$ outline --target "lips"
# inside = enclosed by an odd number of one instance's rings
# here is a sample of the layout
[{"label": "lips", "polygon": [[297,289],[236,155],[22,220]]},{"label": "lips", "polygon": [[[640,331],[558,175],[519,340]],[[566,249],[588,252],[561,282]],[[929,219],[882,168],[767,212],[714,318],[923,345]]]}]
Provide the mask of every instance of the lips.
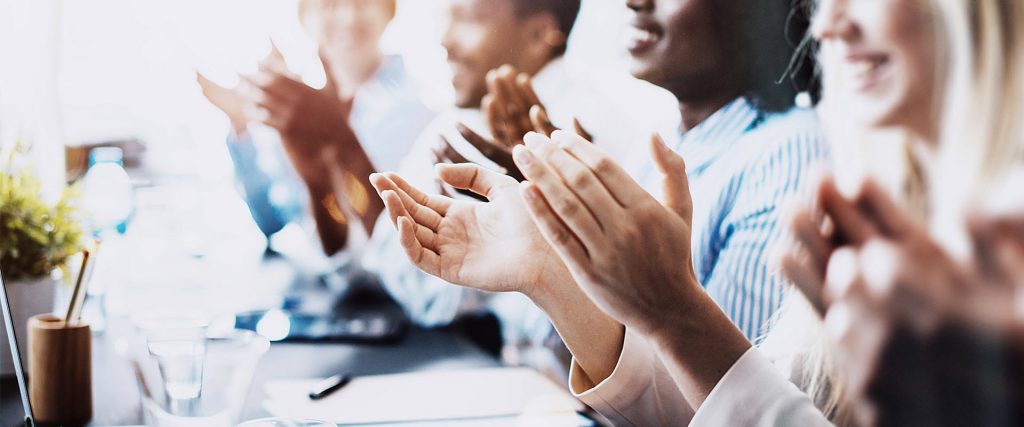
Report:
[{"label": "lips", "polygon": [[632,55],[636,55],[641,54],[653,48],[662,38],[664,33],[658,25],[649,21],[637,19],[626,30],[625,35],[628,49]]},{"label": "lips", "polygon": [[877,85],[884,77],[890,63],[888,55],[880,54],[858,54],[856,55],[850,55],[846,58],[849,69],[850,76],[856,84],[858,90],[867,90]]}]

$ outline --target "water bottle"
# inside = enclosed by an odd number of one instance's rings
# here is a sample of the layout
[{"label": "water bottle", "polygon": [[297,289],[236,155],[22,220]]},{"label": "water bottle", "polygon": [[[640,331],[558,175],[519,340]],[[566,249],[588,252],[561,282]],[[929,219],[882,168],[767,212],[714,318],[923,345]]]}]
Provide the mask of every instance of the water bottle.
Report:
[{"label": "water bottle", "polygon": [[83,207],[88,216],[93,234],[100,236],[115,231],[120,234],[124,234],[129,220],[134,212],[134,194],[131,180],[123,166],[123,153],[121,149],[116,147],[102,147],[91,150],[89,161],[89,167],[83,182]]}]

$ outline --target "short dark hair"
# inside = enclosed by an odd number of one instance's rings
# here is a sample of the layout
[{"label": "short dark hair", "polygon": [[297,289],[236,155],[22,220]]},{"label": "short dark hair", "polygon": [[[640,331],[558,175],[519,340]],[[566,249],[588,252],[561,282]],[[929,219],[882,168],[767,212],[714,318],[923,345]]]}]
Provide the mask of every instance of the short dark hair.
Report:
[{"label": "short dark hair", "polygon": [[[540,13],[550,13],[555,19],[561,32],[568,38],[574,26],[581,7],[581,0],[512,0],[511,3],[514,10],[519,17],[526,17],[533,16]],[[567,46],[564,43],[555,53],[558,55],[564,54]]]},{"label": "short dark hair", "polygon": [[807,92],[814,104],[820,96],[821,86],[817,74],[816,44],[809,35],[812,11],[804,0],[757,0],[753,1],[719,0],[729,15],[723,22],[735,23],[725,25],[723,37],[736,37],[741,55],[748,60],[747,68],[750,72],[747,77],[746,97],[763,111],[772,112],[784,111],[794,106],[798,93]]}]

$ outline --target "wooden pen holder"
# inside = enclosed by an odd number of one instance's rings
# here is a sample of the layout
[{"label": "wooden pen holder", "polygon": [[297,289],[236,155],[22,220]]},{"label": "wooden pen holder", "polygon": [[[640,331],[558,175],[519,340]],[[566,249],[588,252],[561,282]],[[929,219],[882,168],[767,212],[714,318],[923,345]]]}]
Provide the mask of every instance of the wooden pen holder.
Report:
[{"label": "wooden pen holder", "polygon": [[28,323],[29,334],[28,343],[28,376],[30,401],[36,421],[43,425],[85,425],[92,417],[91,350],[91,333],[88,324],[80,323],[65,324],[64,320],[50,314],[33,316]]}]

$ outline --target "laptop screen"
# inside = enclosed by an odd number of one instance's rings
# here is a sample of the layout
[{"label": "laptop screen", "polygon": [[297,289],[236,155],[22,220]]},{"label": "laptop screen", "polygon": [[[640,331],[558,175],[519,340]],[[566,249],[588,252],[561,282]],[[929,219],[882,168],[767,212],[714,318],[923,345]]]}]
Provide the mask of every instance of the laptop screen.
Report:
[{"label": "laptop screen", "polygon": [[6,326],[6,334],[11,351],[14,368],[25,415],[25,425],[29,427],[33,426],[33,421],[26,379],[21,358],[15,330],[14,321],[7,294],[7,290],[3,277],[2,271],[0,271],[0,309],[4,317],[4,322]]}]

